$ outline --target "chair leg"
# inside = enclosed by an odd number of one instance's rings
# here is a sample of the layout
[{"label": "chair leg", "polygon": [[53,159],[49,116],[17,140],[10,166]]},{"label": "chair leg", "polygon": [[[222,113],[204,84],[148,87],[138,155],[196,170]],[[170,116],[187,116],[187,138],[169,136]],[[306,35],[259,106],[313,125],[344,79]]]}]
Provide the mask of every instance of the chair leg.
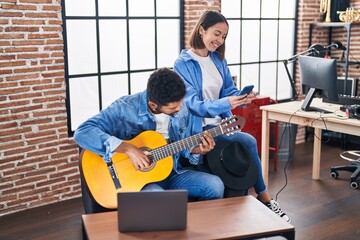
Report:
[{"label": "chair leg", "polygon": [[360,175],[360,164],[357,164],[357,168],[355,165],[356,168],[352,175],[351,176],[351,182],[355,182]]},{"label": "chair leg", "polygon": [[345,165],[335,166],[331,167],[331,175],[333,178],[337,178],[339,174],[338,171],[344,171],[351,172],[350,183],[351,188],[356,189],[359,187],[359,182],[358,184],[357,180],[360,175],[360,151],[352,150],[348,150],[350,151],[345,151],[340,154],[341,158],[342,158],[351,162],[351,165]]},{"label": "chair leg", "polygon": [[338,171],[344,171],[351,172],[350,183],[351,188],[355,189],[359,187],[357,180],[360,175],[360,163],[354,163],[351,165],[344,165],[331,167],[331,175],[333,178],[337,178],[339,174]]},{"label": "chair leg", "polygon": [[331,167],[331,170],[332,172],[337,171],[341,171],[354,172],[357,168],[357,166],[351,165],[343,165],[339,166]]}]

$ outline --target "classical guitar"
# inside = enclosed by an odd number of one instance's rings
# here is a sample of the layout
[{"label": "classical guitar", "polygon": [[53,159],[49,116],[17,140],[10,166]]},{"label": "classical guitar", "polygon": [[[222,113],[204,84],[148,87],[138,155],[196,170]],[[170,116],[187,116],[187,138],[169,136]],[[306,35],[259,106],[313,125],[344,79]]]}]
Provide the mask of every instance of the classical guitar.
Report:
[{"label": "classical guitar", "polygon": [[[112,158],[112,162],[110,166],[105,162],[101,156],[88,150],[83,150],[81,155],[80,164],[80,170],[83,178],[92,196],[97,203],[106,208],[113,209],[117,208],[117,192],[132,191],[140,191],[146,184],[163,180],[171,173],[173,166],[173,162],[172,155],[183,150],[199,145],[202,137],[204,133],[202,132],[176,142],[168,144],[161,134],[154,131],[149,130],[143,132],[127,142],[139,148],[150,152],[149,158],[152,162],[148,168],[141,170],[136,170],[132,163],[128,158],[126,154],[119,153],[115,153]],[[220,125],[208,130],[213,138],[223,134],[231,134],[241,130],[245,123],[245,120],[238,116],[234,115],[224,119]]]}]

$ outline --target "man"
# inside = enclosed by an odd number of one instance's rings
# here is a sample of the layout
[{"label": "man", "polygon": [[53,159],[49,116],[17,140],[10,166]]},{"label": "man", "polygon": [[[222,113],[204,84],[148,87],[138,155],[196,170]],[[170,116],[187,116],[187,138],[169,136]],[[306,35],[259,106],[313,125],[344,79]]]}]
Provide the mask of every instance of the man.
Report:
[{"label": "man", "polygon": [[[186,92],[185,84],[178,74],[171,70],[166,68],[161,68],[152,73],[148,81],[147,90],[136,94],[122,97],[117,100],[108,107],[93,117],[81,124],[75,132],[74,139],[80,147],[96,153],[102,156],[105,162],[110,162],[114,153],[122,153],[126,154],[136,170],[142,170],[147,168],[151,163],[148,151],[145,151],[134,146],[130,143],[123,140],[130,140],[147,130],[153,130],[160,133],[169,143],[175,142],[191,136],[192,116],[183,100]],[[199,163],[200,156],[205,154],[214,148],[215,143],[209,132],[205,131],[200,144],[190,149],[187,149],[173,155],[174,164],[170,175],[165,179],[157,182],[147,184],[140,190],[184,189],[188,191],[189,198],[200,200],[217,199],[223,197],[224,189],[224,184],[218,176],[212,174],[190,170],[185,170],[178,161],[180,157],[187,159],[190,163],[195,164]]]}]

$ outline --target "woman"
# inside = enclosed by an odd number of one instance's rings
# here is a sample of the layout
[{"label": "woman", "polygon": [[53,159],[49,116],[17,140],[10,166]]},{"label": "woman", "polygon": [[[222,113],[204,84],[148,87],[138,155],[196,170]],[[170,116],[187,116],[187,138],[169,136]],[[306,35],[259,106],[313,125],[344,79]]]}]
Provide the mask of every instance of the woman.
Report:
[{"label": "woman", "polygon": [[[239,95],[240,91],[234,85],[225,57],[225,40],[228,33],[229,26],[227,20],[221,13],[214,11],[206,11],[200,18],[196,24],[190,36],[189,43],[190,49],[182,51],[175,63],[174,69],[184,80],[186,84],[186,95],[185,99],[192,113],[197,116],[194,127],[198,133],[220,123],[221,119],[231,115],[231,110],[243,104],[250,103],[255,97],[253,93],[246,95]],[[247,147],[251,153],[252,157],[258,166],[259,176],[254,186],[255,191],[258,195],[257,198],[286,221],[290,223],[290,218],[284,213],[277,202],[271,198],[263,179],[260,160],[258,154],[256,139],[247,133],[240,132],[229,136],[223,135],[216,138],[215,140],[238,141]]]}]

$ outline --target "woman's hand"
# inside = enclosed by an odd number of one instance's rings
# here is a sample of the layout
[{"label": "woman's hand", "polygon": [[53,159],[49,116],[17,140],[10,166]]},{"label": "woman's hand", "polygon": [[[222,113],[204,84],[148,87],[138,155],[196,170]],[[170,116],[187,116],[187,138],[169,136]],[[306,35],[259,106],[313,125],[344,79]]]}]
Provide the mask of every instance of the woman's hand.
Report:
[{"label": "woman's hand", "polygon": [[201,139],[201,143],[196,147],[194,147],[191,153],[196,154],[202,154],[202,155],[206,154],[210,151],[215,147],[215,142],[213,138],[209,132],[205,130],[204,135]]},{"label": "woman's hand", "polygon": [[237,96],[229,96],[229,101],[231,108],[232,109],[233,109],[239,106],[244,104],[248,104],[256,97],[254,93],[252,92],[248,94],[245,94]]}]

